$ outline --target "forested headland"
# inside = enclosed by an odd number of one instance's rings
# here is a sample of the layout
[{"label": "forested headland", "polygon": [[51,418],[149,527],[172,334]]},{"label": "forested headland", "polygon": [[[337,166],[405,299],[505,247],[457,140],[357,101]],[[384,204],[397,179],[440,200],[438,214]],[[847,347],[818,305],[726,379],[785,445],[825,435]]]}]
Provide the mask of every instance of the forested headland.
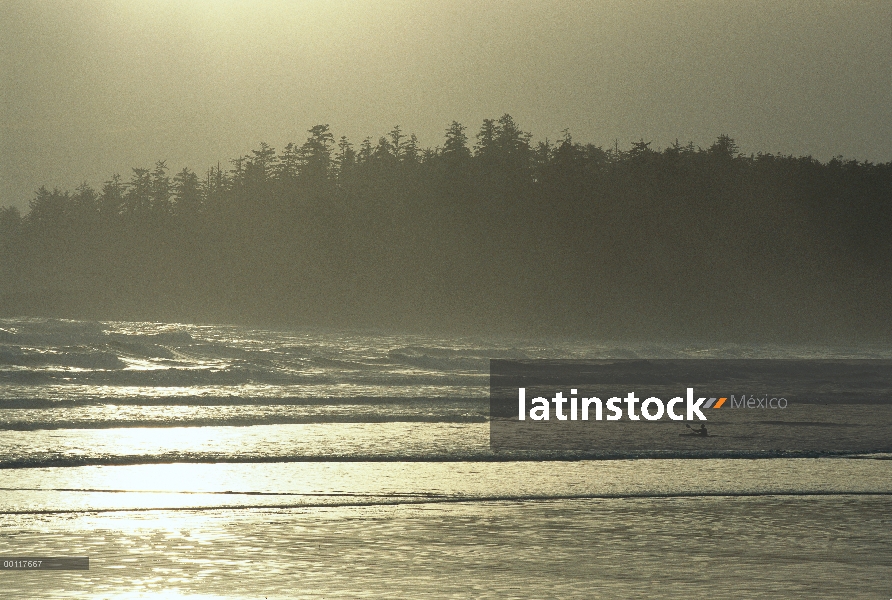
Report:
[{"label": "forested headland", "polygon": [[199,173],[172,169],[163,161],[110,179],[97,189],[85,184],[72,191],[38,188],[25,215],[13,208],[0,208],[0,317],[17,315],[444,331],[597,335],[609,337],[782,340],[811,339],[888,339],[892,330],[892,165],[769,154],[741,155],[733,139],[721,134],[707,149],[677,142],[659,150],[643,140],[626,149],[578,143],[567,132],[562,140],[535,143],[509,115],[485,121],[476,133],[453,121],[440,147],[424,148],[397,127],[377,141],[337,139],[326,124],[312,127],[306,140],[277,150],[264,144],[247,155]]}]

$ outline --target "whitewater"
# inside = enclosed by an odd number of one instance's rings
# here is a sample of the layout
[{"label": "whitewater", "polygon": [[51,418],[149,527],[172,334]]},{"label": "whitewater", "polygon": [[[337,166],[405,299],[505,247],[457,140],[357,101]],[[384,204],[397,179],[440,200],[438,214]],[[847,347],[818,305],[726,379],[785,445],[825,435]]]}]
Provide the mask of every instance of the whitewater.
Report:
[{"label": "whitewater", "polygon": [[[2,573],[11,597],[199,598],[294,597],[586,597],[707,595],[714,597],[891,594],[892,463],[885,454],[802,458],[752,456],[646,459],[624,454],[605,461],[573,453],[497,453],[489,449],[489,360],[496,358],[892,358],[892,349],[879,344],[850,346],[620,342],[565,339],[462,338],[373,332],[291,331],[215,325],[22,319],[0,319],[0,550],[6,555],[91,556],[88,572]],[[722,568],[709,573],[708,561],[719,560]]]}]

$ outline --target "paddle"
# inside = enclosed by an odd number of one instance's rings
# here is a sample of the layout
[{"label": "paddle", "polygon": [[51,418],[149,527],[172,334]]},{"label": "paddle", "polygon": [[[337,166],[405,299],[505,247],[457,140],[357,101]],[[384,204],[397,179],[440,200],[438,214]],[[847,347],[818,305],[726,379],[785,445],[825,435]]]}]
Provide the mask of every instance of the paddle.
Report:
[{"label": "paddle", "polygon": [[699,430],[692,428],[689,423],[685,423],[685,426],[689,429],[696,435],[705,435]]}]

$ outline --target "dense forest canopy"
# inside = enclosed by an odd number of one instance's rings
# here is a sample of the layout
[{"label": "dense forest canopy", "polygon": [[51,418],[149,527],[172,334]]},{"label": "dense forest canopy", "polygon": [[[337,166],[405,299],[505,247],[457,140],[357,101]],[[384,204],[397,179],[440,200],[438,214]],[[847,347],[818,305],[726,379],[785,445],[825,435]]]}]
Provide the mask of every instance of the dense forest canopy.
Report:
[{"label": "dense forest canopy", "polygon": [[706,149],[676,142],[659,151],[643,139],[625,150],[575,142],[567,131],[558,142],[536,142],[509,115],[485,120],[475,136],[453,121],[438,149],[423,148],[398,126],[376,142],[366,138],[358,147],[321,124],[311,128],[306,141],[276,150],[263,143],[251,153],[199,174],[185,168],[173,174],[165,162],[133,170],[127,180],[115,174],[98,190],[84,183],[72,192],[39,188],[24,215],[14,208],[0,208],[0,314],[388,328],[420,330],[725,339],[887,339],[892,329],[892,165],[764,154],[741,156],[733,139],[723,134]]}]

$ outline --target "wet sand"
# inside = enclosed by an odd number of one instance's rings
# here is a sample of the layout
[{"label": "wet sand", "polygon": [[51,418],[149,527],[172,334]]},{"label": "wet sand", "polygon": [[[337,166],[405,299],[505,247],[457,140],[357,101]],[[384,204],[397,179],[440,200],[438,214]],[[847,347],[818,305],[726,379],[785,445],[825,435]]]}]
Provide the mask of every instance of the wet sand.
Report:
[{"label": "wet sand", "polygon": [[[586,461],[574,463],[296,463],[261,465],[154,465],[1,471],[0,545],[3,555],[90,556],[90,571],[4,572],[2,597],[17,598],[617,598],[852,598],[889,597],[892,592],[892,460],[777,459],[769,460]],[[282,503],[288,508],[262,507]]]},{"label": "wet sand", "polygon": [[459,598],[593,598],[887,597],[892,583],[892,499],[888,496],[832,496],[739,498],[645,498],[532,501],[265,510],[261,509],[4,516],[4,554],[90,555],[90,571],[3,573],[4,597],[21,598],[394,598],[450,597]]}]

